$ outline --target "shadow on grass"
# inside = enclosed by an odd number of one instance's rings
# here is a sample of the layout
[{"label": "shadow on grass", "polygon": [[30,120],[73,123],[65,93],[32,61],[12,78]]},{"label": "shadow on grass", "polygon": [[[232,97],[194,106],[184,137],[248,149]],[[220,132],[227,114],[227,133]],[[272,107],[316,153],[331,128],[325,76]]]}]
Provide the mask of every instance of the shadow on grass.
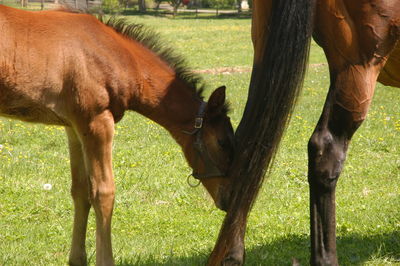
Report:
[{"label": "shadow on grass", "polygon": [[[216,13],[200,13],[196,16],[196,12],[190,12],[180,11],[174,18],[177,19],[207,19],[205,20],[212,19],[251,19],[251,12],[233,13],[221,13],[217,15]],[[173,16],[172,12],[164,10],[148,10],[144,13],[137,10],[128,9],[120,12],[120,15],[129,16],[145,16],[164,17],[173,18]]]},{"label": "shadow on grass", "polygon": [[[397,231],[389,234],[366,236],[355,234],[350,234],[337,239],[339,262],[340,265],[363,265],[366,261],[374,259],[384,261],[400,262],[400,232]],[[270,243],[254,247],[246,251],[246,261],[245,265],[291,265],[292,258],[297,258],[301,265],[309,265],[309,249],[310,251],[309,237],[305,235],[292,235],[285,238],[278,239]],[[143,265],[205,265],[207,258],[209,254],[203,253],[197,255],[186,257],[170,257],[161,262],[158,258],[141,258],[123,259],[116,264],[120,266]]]}]

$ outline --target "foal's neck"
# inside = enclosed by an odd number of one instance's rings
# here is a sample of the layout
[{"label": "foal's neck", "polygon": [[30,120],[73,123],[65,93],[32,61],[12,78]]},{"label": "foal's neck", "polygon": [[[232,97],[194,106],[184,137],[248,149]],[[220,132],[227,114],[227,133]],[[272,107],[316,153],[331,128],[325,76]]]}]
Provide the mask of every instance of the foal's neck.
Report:
[{"label": "foal's neck", "polygon": [[189,88],[186,82],[182,81],[174,75],[160,75],[155,78],[149,78],[145,81],[139,94],[136,94],[135,100],[132,107],[133,110],[138,112],[159,124],[169,131],[175,139],[179,142],[182,137],[182,131],[189,131],[193,130],[195,118],[198,112],[202,100],[197,94],[195,88]]}]

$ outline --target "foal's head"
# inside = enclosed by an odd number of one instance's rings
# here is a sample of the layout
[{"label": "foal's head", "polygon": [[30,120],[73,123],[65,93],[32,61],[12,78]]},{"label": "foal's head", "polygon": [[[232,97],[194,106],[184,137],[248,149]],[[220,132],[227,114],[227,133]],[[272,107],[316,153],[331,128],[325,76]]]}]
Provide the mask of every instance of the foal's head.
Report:
[{"label": "foal's head", "polygon": [[184,147],[184,152],[189,164],[193,169],[192,176],[200,181],[205,187],[213,199],[217,207],[223,210],[226,210],[230,194],[230,185],[231,181],[227,178],[227,173],[232,161],[234,150],[234,132],[229,118],[227,115],[228,108],[225,102],[225,87],[220,87],[214,91],[210,97],[208,102],[202,102],[199,108],[192,130],[184,132],[190,135],[190,139]]}]

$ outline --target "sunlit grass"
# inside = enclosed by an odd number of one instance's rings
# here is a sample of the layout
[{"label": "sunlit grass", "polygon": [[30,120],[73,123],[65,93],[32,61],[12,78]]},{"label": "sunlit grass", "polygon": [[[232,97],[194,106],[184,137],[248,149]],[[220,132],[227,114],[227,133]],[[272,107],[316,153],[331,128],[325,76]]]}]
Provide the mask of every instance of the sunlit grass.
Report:
[{"label": "sunlit grass", "polygon": [[[185,181],[190,171],[179,148],[166,131],[156,124],[134,113],[128,113],[117,126],[114,147],[114,168],[117,190],[113,226],[113,240],[116,262],[121,265],[203,265],[214,244],[224,213],[216,209],[203,188],[191,189]],[[73,209],[69,193],[70,181],[68,148],[63,128],[29,124],[2,118],[0,126],[0,265],[66,265],[70,244]],[[400,265],[400,193],[400,122],[399,89],[379,86],[367,120],[354,136],[346,164],[337,189],[338,259],[342,265]],[[311,65],[302,94],[276,159],[271,175],[266,182],[249,220],[246,242],[248,265],[288,265],[294,256],[304,265],[309,261],[309,222],[306,144],[319,117],[329,84],[328,72],[326,65]],[[195,69],[205,69],[226,66],[251,66],[250,19],[221,19],[217,20],[173,19],[145,17],[135,17],[128,19],[145,23],[155,28],[184,55]],[[250,73],[204,75],[210,90],[224,84],[228,87],[228,98],[234,108],[231,114],[233,125],[238,126],[245,103]],[[88,228],[87,248],[90,266],[95,263],[95,224],[92,214]],[[314,44],[310,64],[325,63],[323,53]],[[52,190],[45,190],[43,184],[52,184]]]}]

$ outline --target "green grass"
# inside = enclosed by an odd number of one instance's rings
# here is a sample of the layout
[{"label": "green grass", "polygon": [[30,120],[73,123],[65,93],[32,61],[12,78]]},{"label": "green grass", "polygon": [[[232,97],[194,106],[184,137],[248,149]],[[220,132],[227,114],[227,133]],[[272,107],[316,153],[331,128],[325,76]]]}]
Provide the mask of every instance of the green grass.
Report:
[{"label": "green grass", "polygon": [[[192,189],[186,183],[186,177],[191,171],[184,160],[179,147],[161,127],[135,113],[128,113],[117,126],[114,148],[114,167],[117,189],[113,226],[113,245],[116,262],[120,265],[203,265],[215,242],[224,213],[216,209],[203,188]],[[70,245],[73,210],[69,192],[70,183],[69,162],[66,138],[62,128],[28,124],[1,118],[0,123],[0,240],[0,265],[66,265]],[[354,136],[345,167],[338,184],[337,195],[338,250],[340,265],[400,265],[400,148],[399,144],[400,122],[399,89],[378,86],[368,118]],[[322,51],[313,44],[309,70],[303,92],[277,156],[272,173],[266,182],[249,220],[246,238],[247,265],[288,265],[294,256],[304,265],[309,261],[309,219],[306,145],[320,114],[329,84],[328,71],[326,65],[314,65],[326,62]],[[143,16],[128,18],[133,21],[142,22],[155,28],[184,55],[196,70],[230,66],[251,66],[250,19],[172,19]],[[249,73],[226,75],[203,75],[213,89],[224,83],[228,88],[228,97],[233,106],[232,119],[235,126],[239,123],[247,94]],[[87,249],[91,266],[95,261],[94,219],[92,213],[89,224]],[[54,185],[51,191],[42,188],[47,183]]]}]

